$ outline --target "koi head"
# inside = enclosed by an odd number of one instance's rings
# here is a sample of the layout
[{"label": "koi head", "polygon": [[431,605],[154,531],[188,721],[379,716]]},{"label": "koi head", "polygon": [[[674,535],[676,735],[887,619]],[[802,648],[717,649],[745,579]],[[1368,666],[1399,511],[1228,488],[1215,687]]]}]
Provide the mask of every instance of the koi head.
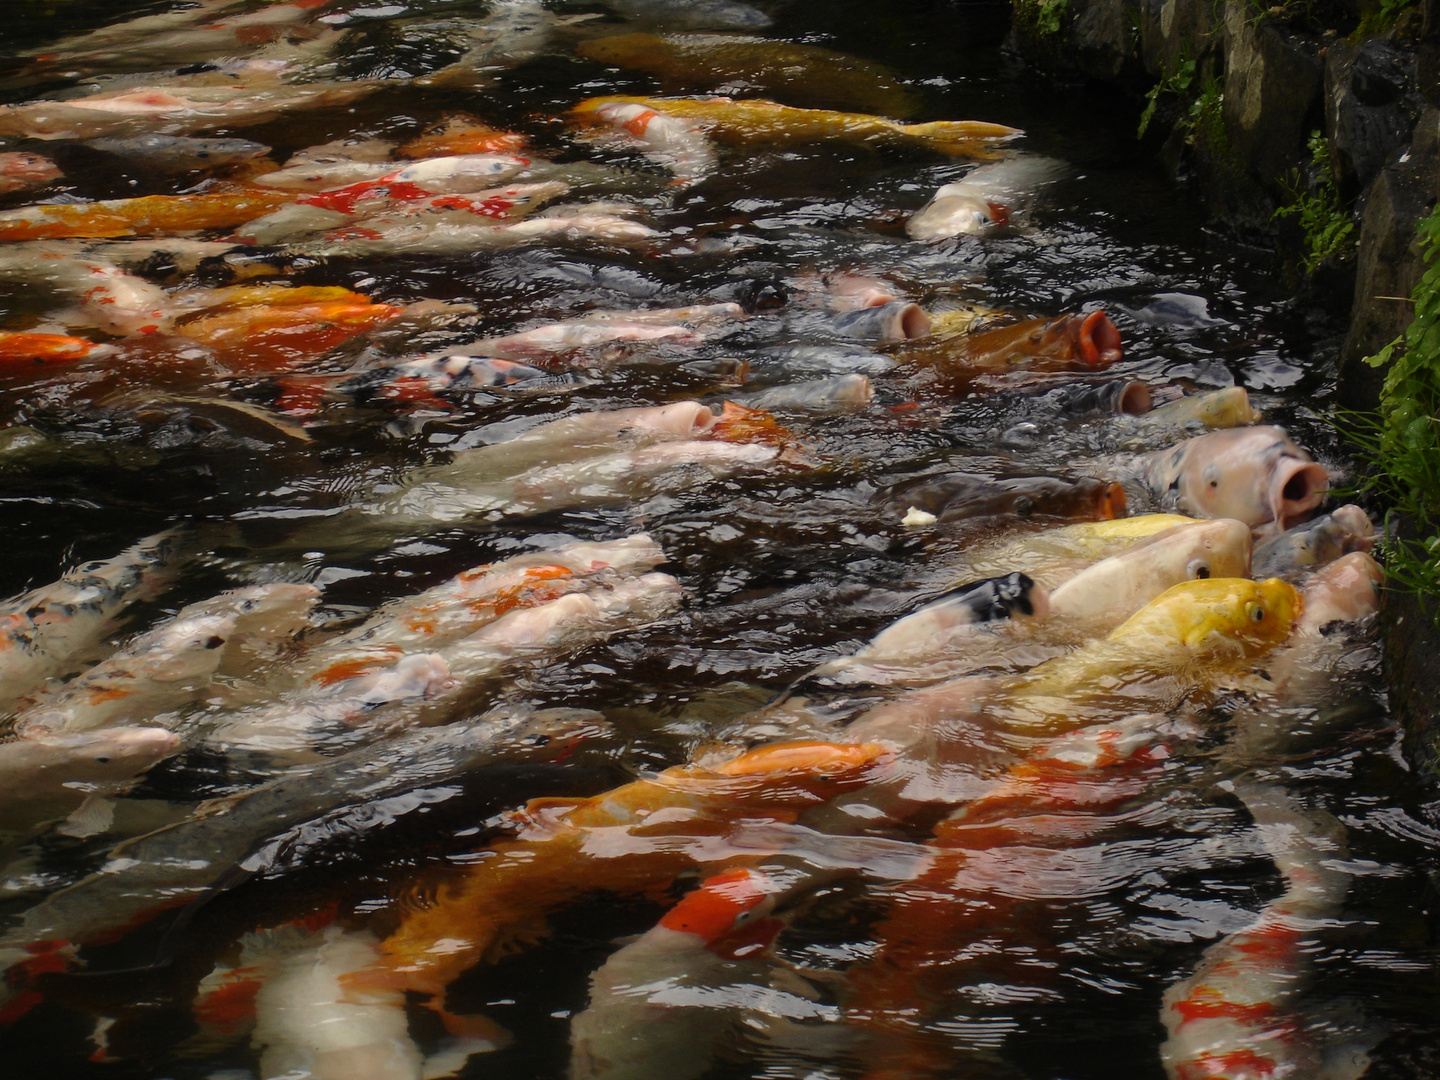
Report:
[{"label": "koi head", "polygon": [[1220,658],[1227,655],[1257,656],[1285,639],[1303,608],[1301,595],[1294,587],[1276,577],[1259,582],[1238,578],[1212,578],[1184,582],[1171,587],[1110,634],[1110,641],[1142,641],[1147,638],[1181,645],[1198,658]]}]

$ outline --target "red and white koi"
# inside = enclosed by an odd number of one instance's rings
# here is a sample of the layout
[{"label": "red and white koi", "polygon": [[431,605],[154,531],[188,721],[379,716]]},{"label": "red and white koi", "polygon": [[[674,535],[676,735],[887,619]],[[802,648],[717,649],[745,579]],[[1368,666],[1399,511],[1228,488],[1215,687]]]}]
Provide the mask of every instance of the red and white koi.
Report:
[{"label": "red and white koi", "polygon": [[1006,161],[981,166],[968,173],[963,180],[942,186],[923,208],[910,217],[906,225],[906,233],[916,240],[937,240],[963,235],[978,235],[991,228],[1010,224],[1013,212],[1021,202],[1032,197],[1038,186],[1060,179],[1065,173],[1066,167],[1056,160],[1031,156],[1017,156]]},{"label": "red and white koi", "polygon": [[44,187],[63,176],[62,172],[54,162],[38,154],[11,151],[0,153],[0,197]]},{"label": "red and white koi", "polygon": [[785,924],[770,915],[782,884],[746,867],[735,867],[704,880],[698,888],[684,897],[651,929],[613,954],[591,975],[589,1005],[571,1021],[570,1080],[639,1080],[659,1076],[685,1080],[707,1072],[734,1015],[733,1001],[769,974],[769,962],[761,958]]}]

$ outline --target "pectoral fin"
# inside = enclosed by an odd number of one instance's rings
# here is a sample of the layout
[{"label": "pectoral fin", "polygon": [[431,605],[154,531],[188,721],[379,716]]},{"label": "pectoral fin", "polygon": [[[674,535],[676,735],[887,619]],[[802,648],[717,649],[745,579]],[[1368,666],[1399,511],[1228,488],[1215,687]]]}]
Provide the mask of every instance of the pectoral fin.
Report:
[{"label": "pectoral fin", "polygon": [[57,826],[57,831],[63,835],[82,838],[101,834],[109,830],[114,821],[115,807],[114,801],[98,794],[92,793],[87,795],[83,803],[67,818]]}]

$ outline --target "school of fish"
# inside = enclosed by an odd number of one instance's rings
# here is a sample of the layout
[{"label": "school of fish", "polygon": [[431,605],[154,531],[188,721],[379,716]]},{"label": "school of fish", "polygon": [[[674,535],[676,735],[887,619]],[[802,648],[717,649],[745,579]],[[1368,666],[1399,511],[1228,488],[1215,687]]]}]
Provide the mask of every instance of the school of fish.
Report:
[{"label": "school of fish", "polygon": [[[1364,675],[1384,585],[1370,511],[1332,498],[1346,463],[1265,419],[1282,399],[1128,347],[1128,333],[1187,335],[1216,321],[1158,293],[1148,313],[1061,289],[1039,303],[959,269],[1005,248],[1047,249],[1049,204],[1083,167],[1032,149],[1018,125],[936,114],[921,83],[798,29],[806,8],[736,0],[490,0],[464,9],[309,0],[202,0],[84,24],[14,54],[0,110],[0,475],[8,500],[79,520],[150,491],[158,506],[16,564],[21,588],[0,606],[0,1030],[32,1062],[56,1017],[91,1034],[53,1060],[218,1080],[421,1080],[511,1070],[583,1080],[698,1080],[720,1068],[773,1077],[1028,1078],[1025,1012],[1104,983],[1065,959],[1091,910],[1189,873],[1191,894],[1127,1000],[1146,1002],[1126,1053],[1168,1080],[1353,1080],[1365,1074],[1384,1029],[1311,994],[1327,938],[1361,884],[1346,827],[1286,763],[1341,735],[1330,695]],[[763,187],[799,183],[796,165],[884,174],[860,211],[828,188],[812,224]],[[520,969],[534,956],[569,973],[564,1006]],[[1165,848],[1136,871],[1123,853],[1145,842]],[[1116,930],[1099,951],[1144,951]]]}]

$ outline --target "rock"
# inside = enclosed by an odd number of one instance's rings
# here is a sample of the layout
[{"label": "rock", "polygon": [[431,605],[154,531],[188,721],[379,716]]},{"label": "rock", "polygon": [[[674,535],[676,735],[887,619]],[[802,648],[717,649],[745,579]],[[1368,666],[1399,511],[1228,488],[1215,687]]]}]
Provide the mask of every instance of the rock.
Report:
[{"label": "rock", "polygon": [[1225,69],[1224,120],[1235,150],[1260,182],[1273,188],[1311,159],[1306,144],[1310,131],[1320,128],[1324,118],[1320,100],[1324,74],[1318,44],[1267,21],[1255,22],[1254,8],[1245,0],[1227,0],[1224,12]]},{"label": "rock", "polygon": [[1326,129],[1332,137],[1332,156],[1338,190],[1348,202],[1371,184],[1385,166],[1397,161],[1408,145],[1422,102],[1413,86],[1415,59],[1385,39],[1372,38],[1353,48],[1336,44],[1329,49],[1325,70],[1325,101]]},{"label": "rock", "polygon": [[1085,74],[1104,81],[1120,81],[1133,67],[1132,58],[1136,52],[1137,36],[1135,28],[1136,16],[1134,5],[1126,0],[1089,0],[1082,5],[1076,4],[1077,13],[1070,28],[1070,39],[1075,51],[1075,66]]},{"label": "rock", "polygon": [[1209,53],[1218,52],[1220,42],[1214,0],[1141,0],[1138,13],[1140,56],[1145,70],[1156,79],[1164,79],[1174,74],[1185,60],[1195,60],[1197,69],[1209,68]]},{"label": "rock", "polygon": [[1424,268],[1416,232],[1417,223],[1430,212],[1440,194],[1440,110],[1427,106],[1415,128],[1413,144],[1404,159],[1384,169],[1373,184],[1365,208],[1360,237],[1353,317],[1340,358],[1339,397],[1357,409],[1377,408],[1382,373],[1361,362],[1403,332],[1411,320],[1412,306],[1408,299]]}]

